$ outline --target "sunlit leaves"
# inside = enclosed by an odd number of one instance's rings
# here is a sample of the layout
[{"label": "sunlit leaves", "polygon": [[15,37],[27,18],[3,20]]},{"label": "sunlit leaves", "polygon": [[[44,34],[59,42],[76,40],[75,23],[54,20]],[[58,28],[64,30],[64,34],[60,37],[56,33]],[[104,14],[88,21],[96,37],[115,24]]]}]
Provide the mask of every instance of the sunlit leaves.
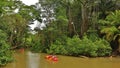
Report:
[{"label": "sunlit leaves", "polygon": [[120,11],[119,10],[115,10],[117,11],[113,12],[107,16],[105,20],[100,20],[99,23],[102,24],[101,33],[105,34],[104,33],[106,34],[105,38],[109,41],[111,41],[115,39],[116,37],[116,35],[120,34],[120,30],[119,29],[118,30],[119,26],[116,26],[120,24],[120,18],[119,20],[120,16]]},{"label": "sunlit leaves", "polygon": [[106,34],[105,38],[109,41],[112,41],[114,37],[114,34],[118,33],[120,31],[114,26],[110,27],[104,27],[101,31],[101,33],[105,33]]},{"label": "sunlit leaves", "polygon": [[0,3],[0,14],[12,13],[16,8],[17,8],[14,2],[15,1],[9,0],[1,0]]},{"label": "sunlit leaves", "polygon": [[120,16],[120,10],[116,10],[116,11],[111,13],[111,14],[107,16],[106,20],[110,21],[111,23],[109,24],[114,25],[120,24],[120,18],[119,20]]}]

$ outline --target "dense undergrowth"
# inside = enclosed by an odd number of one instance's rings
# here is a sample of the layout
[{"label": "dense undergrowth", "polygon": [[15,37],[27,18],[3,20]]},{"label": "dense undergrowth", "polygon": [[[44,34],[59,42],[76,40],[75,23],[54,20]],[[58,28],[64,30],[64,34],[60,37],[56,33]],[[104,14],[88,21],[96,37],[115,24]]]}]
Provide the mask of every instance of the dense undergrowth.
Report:
[{"label": "dense undergrowth", "polygon": [[6,34],[1,30],[0,31],[0,66],[6,65],[7,63],[12,61],[13,59],[12,54],[12,50],[11,52],[10,47],[7,42],[6,43],[7,38]]},{"label": "dense undergrowth", "polygon": [[47,50],[47,53],[52,54],[60,54],[65,55],[78,56],[82,55],[91,57],[108,56],[110,55],[112,50],[109,44],[106,40],[102,39],[99,38],[94,41],[92,41],[92,40],[87,38],[87,36],[83,36],[85,37],[83,39],[79,39],[79,37],[75,36],[72,38],[67,38],[65,43],[61,43],[61,41],[56,40],[56,42],[50,46]]},{"label": "dense undergrowth", "polygon": [[65,37],[61,39],[61,38],[56,39],[54,43],[53,43],[47,47],[44,46],[40,44],[40,40],[39,42],[31,42],[35,44],[31,46],[30,49],[34,52],[45,52],[49,54],[56,54],[63,55],[76,56],[80,56],[82,55],[90,57],[96,57],[107,56],[111,55],[112,49],[110,46],[109,42],[108,42],[104,39],[98,38],[97,36],[91,37],[86,35],[81,39],[77,36],[72,37],[72,38],[64,36]]}]

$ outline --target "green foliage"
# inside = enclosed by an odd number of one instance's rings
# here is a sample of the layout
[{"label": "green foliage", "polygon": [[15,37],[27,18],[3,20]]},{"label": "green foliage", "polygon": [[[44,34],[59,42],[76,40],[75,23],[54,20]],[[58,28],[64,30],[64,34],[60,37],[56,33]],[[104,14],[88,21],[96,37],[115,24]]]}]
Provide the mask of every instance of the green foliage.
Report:
[{"label": "green foliage", "polygon": [[114,26],[110,26],[112,27],[107,27],[102,29],[101,32],[101,33],[105,33],[106,34],[105,39],[109,40],[107,41],[112,41],[114,37],[115,34],[119,32],[119,30]]},{"label": "green foliage", "polygon": [[103,34],[107,34],[104,36],[105,38],[106,39],[109,41],[110,41],[114,40],[115,36],[119,34],[120,34],[119,27],[118,25],[120,24],[120,19],[119,21],[120,15],[120,10],[115,10],[117,11],[113,12],[107,16],[105,20],[101,20],[100,19],[99,24],[101,24],[101,33]]},{"label": "green foliage", "polygon": [[23,45],[24,43],[25,36],[27,33],[27,22],[24,18],[23,19],[21,15],[17,14],[11,14],[9,15],[5,15],[0,19],[2,20],[0,24],[1,25],[1,29],[5,31],[6,32],[8,36],[8,40],[10,44],[10,45],[15,46]]},{"label": "green foliage", "polygon": [[94,43],[97,47],[97,51],[96,52],[98,56],[103,56],[110,55],[112,51],[112,50],[109,43],[107,41],[103,39],[100,39],[94,42]]},{"label": "green foliage", "polygon": [[[97,34],[97,30],[94,29],[96,29],[96,24],[98,27],[97,22],[98,18],[101,18],[98,16],[100,13],[103,18],[105,16],[106,18],[106,11],[107,12],[112,10],[114,9],[110,9],[110,10],[108,9],[116,4],[111,0],[108,2],[109,1],[100,0],[102,1],[96,0],[92,1],[86,0],[52,0],[48,0],[44,2],[46,3],[45,4],[40,1],[42,4],[42,6],[46,6],[47,5],[46,9],[52,6],[52,9],[54,9],[54,13],[53,14],[55,18],[55,20],[54,21],[50,21],[50,23],[46,24],[46,28],[45,28],[42,30],[37,31],[40,36],[42,36],[39,38],[42,38],[42,45],[45,45],[45,48],[47,48],[47,53],[54,54],[62,54],[60,53],[67,55],[79,55],[96,56],[100,56],[102,55],[98,55],[97,51],[99,47],[95,43],[95,42],[100,41],[99,44],[103,44],[106,48],[105,51],[107,48],[108,47],[104,45],[104,41],[101,41],[103,39],[100,39],[94,35],[95,34]],[[81,39],[75,37],[71,38],[65,37],[65,39],[63,39],[64,37],[62,36],[66,36],[70,34],[73,35],[78,33],[81,36],[83,36],[84,33],[87,32],[87,31],[89,27],[91,27],[91,30],[95,31],[93,35],[90,35],[89,37]],[[107,24],[111,22],[105,21],[101,24]],[[104,55],[108,55],[104,52],[103,51]],[[107,8],[107,4],[110,4]],[[92,22],[90,26],[89,26],[90,22]],[[44,10],[48,13],[50,13],[46,11],[48,10]],[[71,22],[73,24],[70,26]],[[103,15],[101,14],[105,14],[105,15]],[[110,50],[109,54],[111,52]],[[59,42],[61,43],[56,43]],[[102,45],[101,46],[103,49]],[[87,26],[88,28],[86,28]],[[84,50],[85,48],[85,52]],[[87,49],[88,48],[90,49]]]},{"label": "green foliage", "polygon": [[79,48],[81,40],[76,36],[72,37],[74,38],[67,38],[66,47],[67,52],[68,50],[68,55],[79,55],[80,53]]},{"label": "green foliage", "polygon": [[99,37],[96,31],[96,30],[91,31],[93,32],[89,32],[84,35],[87,35],[87,38],[94,42],[95,41],[99,39]]},{"label": "green foliage", "polygon": [[79,39],[79,37],[77,36],[72,37],[74,38],[68,38],[66,39],[66,43],[62,44],[61,45],[61,41],[57,41],[56,40],[57,44],[56,43],[51,45],[49,48],[48,50],[47,48],[47,53],[54,54],[56,54],[69,55],[76,56],[83,55],[92,57],[101,56],[107,56],[111,54],[111,48],[108,42],[103,39],[98,39],[94,41],[92,41],[92,40],[87,38],[87,36],[83,36],[85,37],[83,39]]},{"label": "green foliage", "polygon": [[2,14],[4,14],[12,12],[16,7],[14,2],[10,0],[11,1],[6,0],[0,1],[0,18]]},{"label": "green foliage", "polygon": [[120,21],[119,19],[120,17],[120,10],[116,10],[115,12],[111,12],[105,19],[106,20],[99,20],[99,22],[101,25],[105,25],[114,26],[119,25]]},{"label": "green foliage", "polygon": [[63,35],[61,36],[57,38],[56,38],[55,42],[50,45],[49,46],[46,50],[47,53],[52,54],[58,54],[67,55],[68,54],[66,49],[65,46],[66,41],[67,37],[68,36]]},{"label": "green foliage", "polygon": [[50,54],[58,54],[67,55],[67,51],[65,49],[63,45],[58,45],[52,44],[48,50],[47,48],[47,53]]},{"label": "green foliage", "polygon": [[[74,56],[75,55],[82,55],[94,57],[97,56],[103,56],[110,55],[111,51],[111,49],[109,45],[110,44],[105,41],[106,40],[99,39],[95,41],[91,41],[93,40],[87,38],[87,36],[83,36],[85,37],[81,40],[79,38],[75,37],[70,40],[69,38],[67,46],[68,50],[70,55],[72,52]],[[70,45],[70,48],[68,48],[68,46],[69,47]]]},{"label": "green foliage", "polygon": [[100,0],[98,3],[97,9],[98,7],[100,12],[99,18],[101,19],[105,19],[109,12],[111,11],[115,11],[117,8],[117,2],[120,0],[108,0],[110,1],[106,0]]},{"label": "green foliage", "polygon": [[[83,39],[81,39],[77,36],[75,36],[72,38],[67,37],[68,34],[69,36],[69,33],[74,35],[75,34],[74,32],[83,34],[89,29],[85,28],[87,27],[91,27],[91,31],[93,28],[93,32],[95,30],[98,18],[104,19],[106,20],[101,20],[99,21],[101,26],[101,33],[105,33],[106,34],[105,37],[108,41],[110,41],[116,38],[120,33],[120,32],[116,26],[119,25],[120,21],[120,11],[118,10],[117,10],[109,15],[107,17],[107,15],[109,11],[113,11],[116,9],[112,6],[115,6],[117,1],[118,0],[113,1],[113,0],[106,1],[108,0],[90,0],[92,1],[86,0],[49,0],[41,1],[35,5],[27,6],[20,1],[4,0],[5,1],[0,1],[0,29],[1,29],[7,33],[7,37],[4,33],[1,32],[0,39],[1,42],[0,42],[2,46],[0,51],[1,51],[2,56],[6,55],[5,53],[7,52],[6,48],[8,48],[9,51],[8,43],[7,45],[6,41],[1,41],[2,40],[6,40],[12,44],[10,45],[17,46],[15,45],[20,46],[27,42],[28,47],[34,52],[42,52],[46,50],[47,53],[52,54],[57,54],[70,55],[77,56],[81,55],[92,56],[105,56],[110,54],[111,53],[111,49],[108,43],[103,39],[98,38],[96,35],[97,32],[94,33],[89,35],[88,37],[86,36],[83,37]],[[46,14],[48,14],[47,19],[48,22],[50,23],[46,23],[45,22],[46,26],[43,30],[37,30],[35,35],[29,36],[31,37],[26,38],[26,36],[28,36],[27,26],[28,22],[33,22],[31,21],[38,20],[40,23],[42,20],[41,14],[43,11],[41,11],[40,3],[41,5],[45,10]],[[17,8],[19,8],[19,10],[17,14],[11,13]],[[53,21],[48,21],[50,20],[51,17],[55,17],[55,20]],[[53,10],[53,14],[50,10],[47,9],[51,9]],[[9,60],[7,58],[3,57],[2,59],[6,59]],[[89,26],[90,22],[90,18],[91,20],[91,25]],[[4,63],[1,61],[0,61],[0,63]],[[97,16],[99,13],[99,17]],[[71,26],[69,25],[70,23],[71,25]]]},{"label": "green foliage", "polygon": [[44,48],[45,49],[44,45],[41,44],[41,39],[36,39],[36,37],[37,36],[33,35],[32,34],[31,39],[27,40],[29,41],[29,46],[31,51],[36,52],[43,52]]},{"label": "green foliage", "polygon": [[7,63],[12,61],[13,60],[12,56],[12,52],[10,51],[10,47],[6,41],[7,39],[7,37],[6,33],[4,33],[1,29],[0,32],[0,66],[3,65],[7,64]]},{"label": "green foliage", "polygon": [[108,25],[116,25],[120,24],[120,18],[119,20],[120,16],[120,10],[116,10],[115,12],[111,12],[111,14],[109,14],[106,18],[106,20],[110,22]]},{"label": "green foliage", "polygon": [[40,14],[39,16],[40,12],[40,9],[36,9],[36,6],[34,5],[29,6],[25,5],[21,5],[18,13],[24,18],[28,21],[29,21],[33,22],[31,21],[36,20],[41,21]]}]

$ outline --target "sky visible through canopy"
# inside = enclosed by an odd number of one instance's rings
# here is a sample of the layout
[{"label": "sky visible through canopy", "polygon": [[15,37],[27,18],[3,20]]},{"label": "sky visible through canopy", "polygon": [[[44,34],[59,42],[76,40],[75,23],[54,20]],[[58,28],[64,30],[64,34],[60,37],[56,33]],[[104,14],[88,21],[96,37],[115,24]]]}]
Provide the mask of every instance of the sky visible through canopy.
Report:
[{"label": "sky visible through canopy", "polygon": [[32,5],[38,2],[38,0],[20,0],[27,5]]},{"label": "sky visible through canopy", "polygon": [[[39,1],[37,0],[21,0],[24,4],[29,5],[33,5]],[[37,21],[34,21],[34,24],[30,25],[28,26],[30,26],[32,30],[36,27],[37,23]]]}]

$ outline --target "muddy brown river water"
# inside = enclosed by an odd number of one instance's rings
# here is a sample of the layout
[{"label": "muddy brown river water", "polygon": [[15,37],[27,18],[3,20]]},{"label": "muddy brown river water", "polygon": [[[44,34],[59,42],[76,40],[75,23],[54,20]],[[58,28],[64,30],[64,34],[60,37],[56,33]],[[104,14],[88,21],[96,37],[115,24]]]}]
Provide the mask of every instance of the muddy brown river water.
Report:
[{"label": "muddy brown river water", "polygon": [[64,56],[58,55],[58,60],[59,58],[58,62],[54,62],[49,60],[46,60],[45,57],[47,54],[41,53],[33,53],[29,51],[27,51],[23,53],[16,52],[14,55],[14,56],[16,60],[14,62],[10,63],[3,68],[120,68],[120,57],[110,58],[82,58],[76,57]]}]

